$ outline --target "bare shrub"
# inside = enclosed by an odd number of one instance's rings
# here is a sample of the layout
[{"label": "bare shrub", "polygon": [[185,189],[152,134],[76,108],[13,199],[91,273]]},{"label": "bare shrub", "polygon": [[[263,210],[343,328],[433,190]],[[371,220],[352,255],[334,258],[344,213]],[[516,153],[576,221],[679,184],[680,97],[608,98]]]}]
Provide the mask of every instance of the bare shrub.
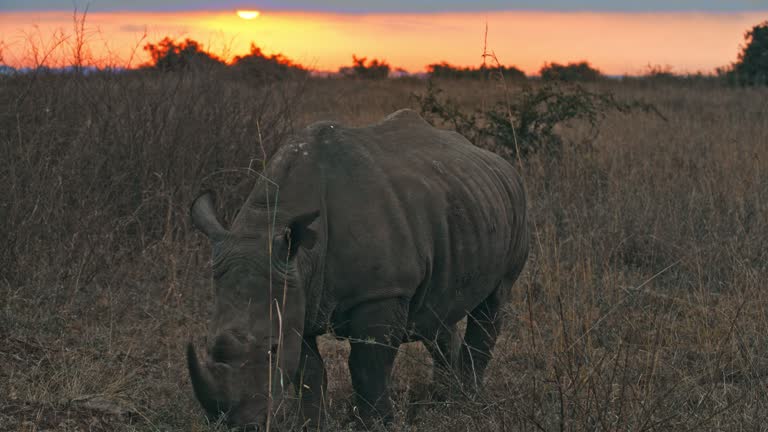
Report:
[{"label": "bare shrub", "polygon": [[441,97],[442,90],[429,80],[426,93],[413,95],[427,121],[451,127],[477,145],[482,146],[506,156],[519,154],[522,159],[536,153],[544,153],[550,156],[556,156],[562,151],[563,143],[556,131],[557,127],[574,120],[584,120],[590,127],[590,141],[599,133],[599,123],[611,110],[626,114],[638,111],[662,116],[655,106],[638,100],[622,101],[609,92],[601,93],[590,91],[579,85],[565,85],[548,83],[538,86],[524,84],[518,92],[497,103],[492,107],[465,111],[449,98]]}]

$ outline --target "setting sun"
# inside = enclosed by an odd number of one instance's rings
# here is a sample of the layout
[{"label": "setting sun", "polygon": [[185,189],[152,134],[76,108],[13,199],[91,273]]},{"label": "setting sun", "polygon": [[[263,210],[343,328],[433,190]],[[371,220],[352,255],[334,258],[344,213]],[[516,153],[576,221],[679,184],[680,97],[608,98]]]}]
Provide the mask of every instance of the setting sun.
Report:
[{"label": "setting sun", "polygon": [[251,20],[258,17],[260,14],[260,12],[255,10],[238,10],[236,13],[240,18],[248,20]]}]

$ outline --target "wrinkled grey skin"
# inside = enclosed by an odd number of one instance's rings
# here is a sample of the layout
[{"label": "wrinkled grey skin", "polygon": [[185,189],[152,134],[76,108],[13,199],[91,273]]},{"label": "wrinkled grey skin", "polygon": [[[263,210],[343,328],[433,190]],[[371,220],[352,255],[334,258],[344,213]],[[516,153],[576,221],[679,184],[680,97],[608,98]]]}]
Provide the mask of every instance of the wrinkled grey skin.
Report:
[{"label": "wrinkled grey skin", "polygon": [[[191,206],[192,221],[212,242],[216,306],[210,329],[212,343],[205,359],[201,361],[190,343],[188,364],[195,393],[210,418],[223,413],[230,425],[263,425],[266,420],[270,353],[278,350],[278,305],[281,313],[283,336],[280,358],[272,378],[273,409],[281,404],[282,392],[292,382],[302,401],[301,410],[310,425],[320,422],[326,385],[325,371],[315,339],[330,330],[351,340],[349,364],[359,415],[366,422],[391,419],[388,381],[399,343],[420,340],[428,346],[438,370],[455,374],[471,390],[479,387],[501,324],[500,310],[527,259],[529,234],[526,217],[526,198],[520,177],[509,163],[493,153],[475,147],[459,134],[433,128],[411,110],[399,110],[371,127],[350,128],[329,122],[314,123],[277,152],[267,166],[265,174],[271,181],[259,180],[228,231],[216,220],[211,193],[202,194]],[[467,329],[462,342],[455,324],[468,315]]]}]

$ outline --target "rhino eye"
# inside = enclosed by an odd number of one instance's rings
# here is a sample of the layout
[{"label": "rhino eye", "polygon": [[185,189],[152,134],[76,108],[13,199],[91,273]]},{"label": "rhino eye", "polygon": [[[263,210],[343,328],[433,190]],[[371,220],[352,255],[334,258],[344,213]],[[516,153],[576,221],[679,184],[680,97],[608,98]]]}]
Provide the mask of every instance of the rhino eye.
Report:
[{"label": "rhino eye", "polygon": [[226,268],[214,268],[213,271],[213,278],[214,280],[218,280],[222,278],[228,271],[230,269]]}]

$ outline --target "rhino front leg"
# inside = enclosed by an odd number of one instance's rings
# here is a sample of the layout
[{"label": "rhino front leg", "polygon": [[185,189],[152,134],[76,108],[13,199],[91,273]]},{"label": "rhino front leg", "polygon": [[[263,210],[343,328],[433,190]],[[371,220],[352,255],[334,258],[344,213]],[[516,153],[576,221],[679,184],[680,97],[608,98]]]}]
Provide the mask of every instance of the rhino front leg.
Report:
[{"label": "rhino front leg", "polygon": [[390,299],[386,300],[366,303],[352,310],[349,316],[351,353],[349,359],[349,366],[353,387],[357,397],[357,406],[360,418],[367,428],[380,419],[385,425],[392,420],[392,408],[389,395],[389,384],[393,364],[404,334],[404,324],[407,317],[407,302],[399,299]]},{"label": "rhino front leg", "polygon": [[317,429],[321,424],[324,407],[324,399],[327,392],[327,377],[323,360],[317,346],[316,336],[311,336],[303,339],[300,363],[295,379],[297,395],[301,401],[301,407],[303,422],[311,429]]},{"label": "rhino front leg", "polygon": [[469,391],[476,392],[482,385],[484,372],[491,358],[491,352],[495,346],[498,335],[502,325],[500,292],[501,285],[496,291],[475,308],[468,316],[465,337],[465,344],[461,350],[460,367],[462,381]]}]

